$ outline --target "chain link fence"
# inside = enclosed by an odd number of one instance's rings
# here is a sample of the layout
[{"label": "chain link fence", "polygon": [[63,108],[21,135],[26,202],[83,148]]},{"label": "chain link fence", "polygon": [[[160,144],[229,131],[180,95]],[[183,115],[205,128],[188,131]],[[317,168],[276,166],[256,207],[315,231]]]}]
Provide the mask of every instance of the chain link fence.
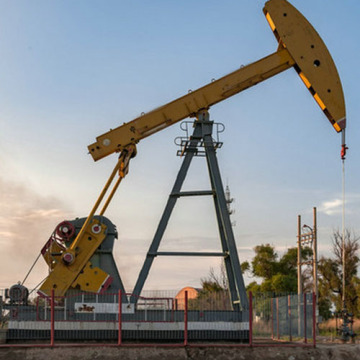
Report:
[{"label": "chain link fence", "polygon": [[285,295],[286,294],[255,293],[253,296],[253,329],[252,327],[254,341],[262,342],[266,342],[267,340],[291,343],[302,342],[306,344],[309,342],[314,344],[316,341],[316,320],[315,316],[316,302],[313,293]]}]

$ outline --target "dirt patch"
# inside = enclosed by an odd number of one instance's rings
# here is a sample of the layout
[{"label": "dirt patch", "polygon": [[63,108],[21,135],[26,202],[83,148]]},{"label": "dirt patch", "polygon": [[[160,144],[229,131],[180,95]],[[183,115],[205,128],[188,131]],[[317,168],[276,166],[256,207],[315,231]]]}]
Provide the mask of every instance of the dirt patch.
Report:
[{"label": "dirt patch", "polygon": [[211,360],[215,359],[220,360],[262,360],[266,359],[287,360],[325,360],[329,359],[338,360],[359,360],[360,345],[341,345],[337,344],[327,345],[320,344],[316,349],[312,348],[302,348],[298,347],[294,348],[264,347],[247,348],[237,347],[216,347],[212,346],[202,347],[185,347],[174,348],[157,346],[157,347],[76,347],[63,346],[52,348],[27,347],[21,348],[0,348],[0,360],[106,360],[156,360],[160,359],[165,360],[184,360],[188,359]]}]

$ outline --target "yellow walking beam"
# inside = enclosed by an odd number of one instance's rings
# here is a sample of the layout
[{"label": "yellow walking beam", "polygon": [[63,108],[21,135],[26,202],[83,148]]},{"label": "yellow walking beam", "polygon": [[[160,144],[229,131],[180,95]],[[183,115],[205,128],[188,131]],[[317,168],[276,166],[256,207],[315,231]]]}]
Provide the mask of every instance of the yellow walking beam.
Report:
[{"label": "yellow walking beam", "polygon": [[279,43],[278,51],[260,60],[239,69],[223,77],[139,117],[96,138],[96,142],[88,146],[89,151],[95,161],[122,150],[127,144],[136,143],[146,137],[190,116],[195,116],[200,110],[205,109],[269,78],[293,66],[298,74],[337,132],[345,129],[345,106],[343,93],[339,76],[331,56],[324,43],[316,31],[298,10],[285,0],[269,0],[263,10],[271,28]]}]

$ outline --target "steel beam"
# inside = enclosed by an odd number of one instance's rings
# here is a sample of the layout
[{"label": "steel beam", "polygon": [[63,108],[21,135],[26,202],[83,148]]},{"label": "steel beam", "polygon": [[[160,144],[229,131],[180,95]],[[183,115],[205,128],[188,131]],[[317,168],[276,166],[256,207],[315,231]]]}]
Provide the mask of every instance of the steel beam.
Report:
[{"label": "steel beam", "polygon": [[[144,263],[133,291],[131,302],[136,303],[140,295],[149,272],[153,261],[156,256],[220,256],[224,257],[225,267],[228,280],[229,289],[232,306],[234,310],[248,309],[249,307],[245,286],[242,274],[230,218],[227,207],[224,189],[216,156],[216,150],[212,136],[213,121],[209,121],[209,114],[207,110],[203,110],[197,114],[193,135],[191,136],[188,144],[184,149],[184,159],[169,197],[161,219],[148,252]],[[213,197],[221,243],[222,248],[222,252],[171,252],[173,251],[159,252],[158,250],[172,212],[178,198],[184,196],[203,196],[205,195],[212,195]],[[211,186],[212,190],[198,191],[180,191],[186,176],[193,157],[197,152],[197,148],[201,143],[205,148],[205,152],[208,168]]]},{"label": "steel beam", "polygon": [[152,253],[149,255],[154,256],[197,256],[216,257],[224,257],[228,256],[228,254],[223,252],[155,252],[157,253]]}]

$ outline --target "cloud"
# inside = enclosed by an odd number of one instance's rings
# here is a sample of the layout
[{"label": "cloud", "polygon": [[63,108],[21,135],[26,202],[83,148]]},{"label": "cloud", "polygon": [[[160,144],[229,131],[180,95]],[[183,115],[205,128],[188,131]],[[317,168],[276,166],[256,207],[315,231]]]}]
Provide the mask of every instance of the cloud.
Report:
[{"label": "cloud", "polygon": [[[335,197],[334,199],[322,202],[322,204],[318,207],[318,211],[325,214],[329,216],[338,215],[342,213],[343,200],[339,197]],[[360,194],[356,193],[346,193],[345,205],[346,205],[345,211],[348,214],[358,213],[360,198]]]},{"label": "cloud", "polygon": [[340,214],[342,211],[342,205],[343,203],[342,199],[334,199],[332,200],[323,202],[318,209],[318,211],[330,216]]},{"label": "cloud", "polygon": [[[44,196],[35,192],[24,184],[11,182],[0,177],[0,185],[1,189],[0,198],[0,243],[1,247],[0,260],[0,288],[9,287],[18,281],[22,281],[50,235],[57,224],[65,219],[73,217],[71,213],[63,203],[55,197]],[[25,285],[34,286],[46,276],[47,272],[45,262],[40,259],[39,265],[35,267],[33,274]]]}]

